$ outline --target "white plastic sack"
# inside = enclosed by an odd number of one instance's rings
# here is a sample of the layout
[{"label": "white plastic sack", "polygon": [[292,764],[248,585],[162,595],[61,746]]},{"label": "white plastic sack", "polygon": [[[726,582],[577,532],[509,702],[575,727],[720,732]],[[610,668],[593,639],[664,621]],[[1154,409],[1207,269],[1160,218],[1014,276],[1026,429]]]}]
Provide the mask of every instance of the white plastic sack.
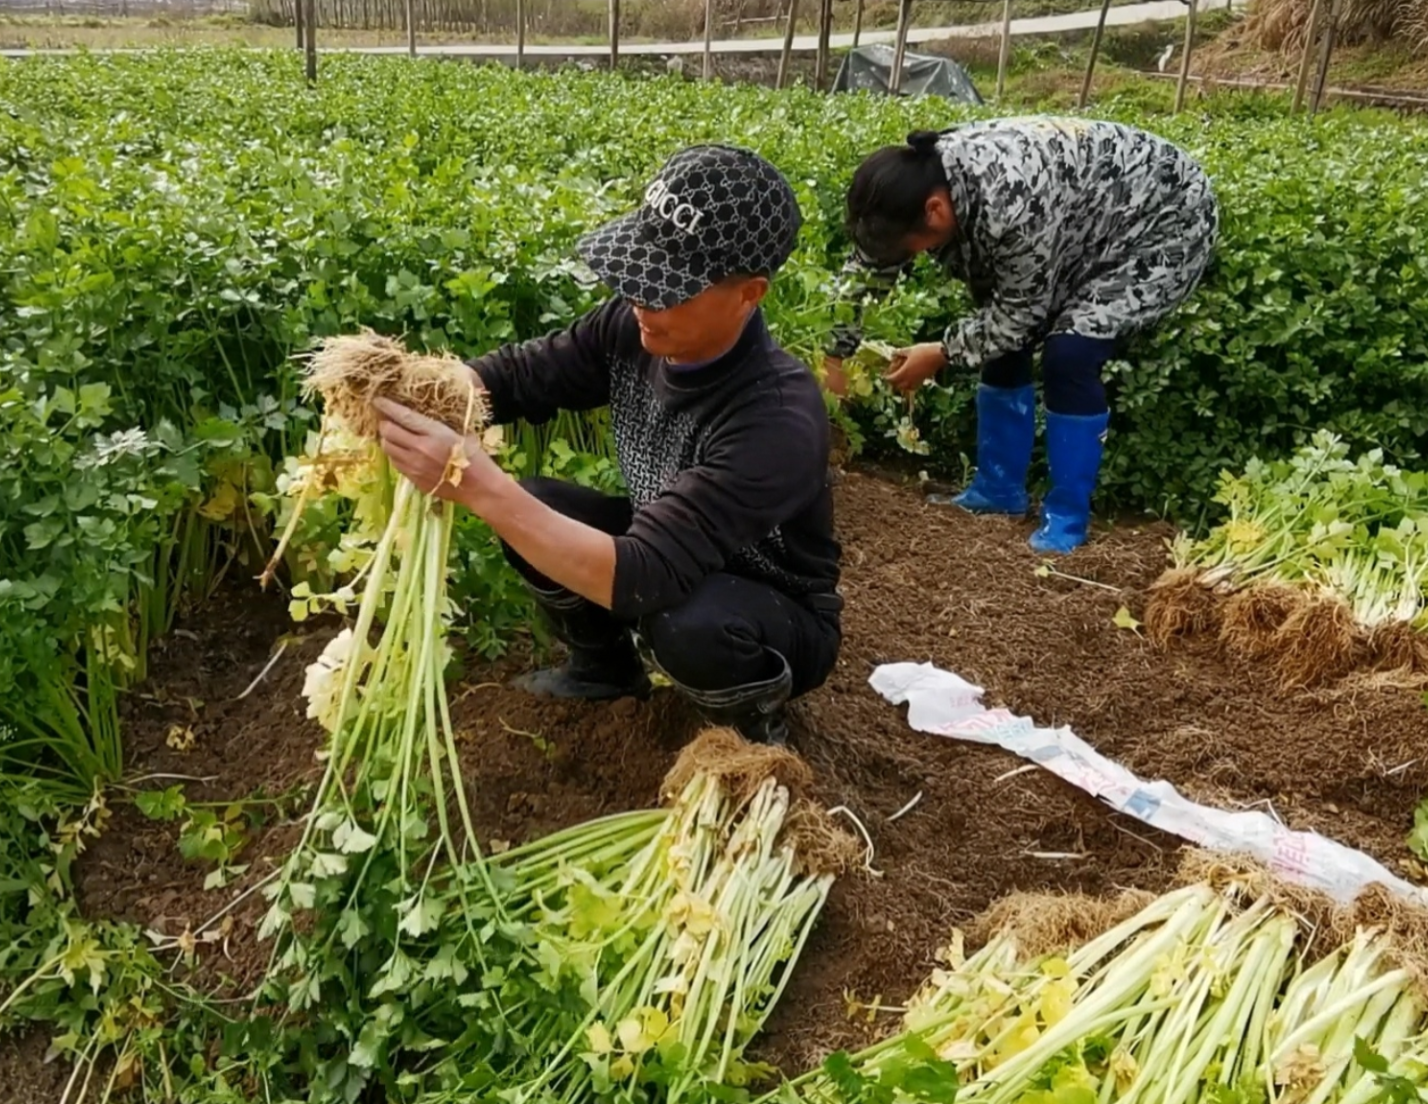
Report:
[{"label": "white plastic sack", "polygon": [[1339,901],[1349,903],[1369,884],[1380,883],[1406,897],[1428,905],[1428,893],[1396,876],[1370,856],[1313,832],[1291,831],[1263,812],[1233,812],[1205,806],[1182,797],[1168,781],[1144,782],[1120,765],[1099,754],[1068,728],[1045,729],[1004,709],[986,709],[981,704],[983,689],[931,664],[895,663],[876,668],[869,681],[875,690],[894,705],[908,704],[910,727],[922,732],[1000,747],[1039,765],[1124,814],[1210,850],[1249,854],[1287,881],[1323,891]]}]

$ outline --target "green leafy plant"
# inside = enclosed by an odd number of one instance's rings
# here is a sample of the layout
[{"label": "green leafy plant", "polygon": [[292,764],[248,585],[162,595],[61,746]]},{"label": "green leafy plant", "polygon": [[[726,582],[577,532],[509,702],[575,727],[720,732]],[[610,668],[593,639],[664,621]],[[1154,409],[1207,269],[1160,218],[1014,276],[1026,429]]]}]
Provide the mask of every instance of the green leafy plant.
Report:
[{"label": "green leafy plant", "polygon": [[[129,424],[191,423],[193,412],[296,394],[286,358],[318,337],[368,324],[422,346],[472,354],[564,324],[603,294],[572,259],[574,239],[593,224],[629,208],[656,165],[679,144],[739,139],[791,172],[805,215],[805,232],[767,307],[779,338],[811,361],[852,307],[833,296],[847,244],[842,231],[843,188],[862,155],[921,126],[946,126],[963,112],[932,101],[843,96],[590,75],[523,75],[476,67],[406,67],[381,59],[333,58],[321,89],[296,103],[243,90],[299,88],[298,58],[214,53],[123,60],[42,59],[5,69],[0,95],[14,110],[0,119],[0,212],[13,233],[1,247],[7,296],[18,306],[0,324],[44,378],[110,384]],[[1331,114],[1308,129],[1274,111],[1227,98],[1182,117],[1149,116],[1132,100],[1104,104],[1103,113],[1152,128],[1181,143],[1211,170],[1225,215],[1219,256],[1200,293],[1171,320],[1138,339],[1109,373],[1115,424],[1103,484],[1106,502],[1197,514],[1222,468],[1241,466],[1252,450],[1284,455],[1322,426],[1408,466],[1421,457],[1428,418],[1407,396],[1428,369],[1422,305],[1428,286],[1422,191],[1415,186],[1426,144],[1421,127],[1384,116]],[[868,309],[868,337],[897,344],[935,337],[968,306],[964,292],[925,263],[890,298]],[[971,449],[971,388],[928,389],[914,416],[933,466]],[[568,440],[578,452],[591,451],[575,425],[532,431]],[[114,110],[128,107],[121,128],[110,126]],[[189,295],[161,295],[179,279]],[[536,471],[533,447],[522,470]]]},{"label": "green leafy plant", "polygon": [[1421,860],[1428,863],[1428,799],[1424,799],[1415,809],[1413,830],[1408,834],[1407,845],[1414,855]]},{"label": "green leafy plant", "polygon": [[[340,745],[297,877],[288,878],[278,908],[312,913],[314,932],[269,980],[256,1017],[213,1004],[168,979],[170,947],[149,948],[131,927],[83,923],[67,890],[68,866],[107,813],[102,784],[123,776],[120,696],[144,677],[150,643],[227,579],[259,572],[294,519],[292,487],[316,445],[293,359],[322,338],[370,326],[419,349],[471,356],[566,325],[605,294],[573,258],[578,235],[635,204],[652,171],[680,145],[737,140],[784,166],[800,196],[805,232],[765,306],[776,336],[814,367],[832,326],[853,313],[834,293],[846,250],[843,190],[869,150],[971,115],[933,100],[820,95],[674,81],[332,57],[312,90],[293,55],[208,52],[26,60],[0,69],[0,447],[0,768],[1,972],[4,1026],[55,1025],[83,1085],[106,1048],[126,1086],[158,1100],[354,1100],[376,1083],[392,1100],[493,1099],[510,1071],[574,1097],[600,1077],[610,1095],[729,1100],[747,1087],[714,1083],[700,1053],[730,1081],[758,1075],[734,1050],[671,1037],[653,1011],[649,918],[618,887],[650,887],[618,869],[665,823],[661,812],[559,838],[494,864],[470,865],[471,827],[438,783],[431,764],[455,764],[440,723],[447,626],[460,627],[479,653],[495,655],[529,622],[529,603],[488,528],[375,484],[368,500],[412,523],[414,574],[375,601],[367,630],[419,608],[427,620],[393,629],[392,655],[416,656],[418,700],[347,702],[365,726]],[[1311,127],[1267,109],[1209,103],[1189,117],[1154,117],[1128,99],[1104,110],[1177,139],[1210,168],[1224,209],[1224,240],[1201,292],[1107,371],[1114,418],[1100,500],[1211,521],[1220,470],[1289,456],[1325,427],[1351,448],[1381,447],[1383,465],[1422,466],[1428,411],[1412,397],[1428,375],[1428,202],[1420,183],[1428,139],[1413,121],[1330,115]],[[956,475],[974,440],[971,377],[924,389],[912,409],[874,380],[835,412],[854,444]],[[376,546],[350,540],[364,495],[320,493],[296,519],[275,576],[298,612],[364,613],[351,583]],[[600,412],[512,430],[501,458],[510,471],[620,488],[607,416]],[[964,293],[927,263],[865,313],[868,340],[890,347],[935,338],[969,306]],[[1020,1084],[1035,1101],[1084,1099],[1085,1079],[1115,1080],[1104,1027],[1018,1050]],[[850,1098],[951,1096],[946,1070],[904,1037],[904,1058],[852,1056],[826,1070]],[[159,792],[149,809],[185,823],[184,848],[226,878],[241,855],[243,817]],[[530,1040],[562,1040],[554,1074],[535,1072]],[[743,1044],[753,1021],[708,1015],[704,1027]],[[764,961],[717,959],[724,979],[761,977]],[[1206,1089],[1217,1102],[1238,1098],[1232,1076]],[[613,960],[640,963],[606,995]],[[1234,946],[1270,957],[1257,935]]]},{"label": "green leafy plant", "polygon": [[148,818],[162,823],[182,819],[178,839],[179,853],[187,860],[212,864],[214,868],[204,881],[203,889],[221,888],[246,871],[248,866],[235,864],[234,860],[248,842],[250,825],[247,808],[242,802],[228,803],[217,809],[200,805],[191,805],[184,796],[179,785],[160,790],[141,792],[135,796],[135,806]]}]

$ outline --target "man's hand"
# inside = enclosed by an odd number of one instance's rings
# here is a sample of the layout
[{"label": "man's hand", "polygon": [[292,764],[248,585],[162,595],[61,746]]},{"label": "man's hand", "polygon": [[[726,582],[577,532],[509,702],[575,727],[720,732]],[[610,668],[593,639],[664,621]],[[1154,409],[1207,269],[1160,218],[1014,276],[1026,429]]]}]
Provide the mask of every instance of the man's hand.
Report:
[{"label": "man's hand", "polygon": [[948,362],[944,347],[937,343],[925,343],[897,351],[892,358],[886,378],[893,387],[906,394],[911,393],[947,366]]},{"label": "man's hand", "polygon": [[841,399],[846,399],[848,391],[848,382],[844,371],[842,358],[830,356],[825,356],[823,363],[825,386],[830,393]]},{"label": "man's hand", "polygon": [[458,502],[478,513],[480,501],[511,480],[485,452],[479,435],[462,436],[446,425],[387,399],[378,399],[373,403],[379,415],[379,441],[394,467],[424,493]]},{"label": "man's hand", "polygon": [[549,580],[609,610],[613,602],[616,548],[613,536],[562,515],[536,499],[495,463],[483,448],[479,435],[462,436],[447,426],[388,400],[376,400],[380,443],[394,467],[423,492],[459,503],[484,520],[529,566]]}]

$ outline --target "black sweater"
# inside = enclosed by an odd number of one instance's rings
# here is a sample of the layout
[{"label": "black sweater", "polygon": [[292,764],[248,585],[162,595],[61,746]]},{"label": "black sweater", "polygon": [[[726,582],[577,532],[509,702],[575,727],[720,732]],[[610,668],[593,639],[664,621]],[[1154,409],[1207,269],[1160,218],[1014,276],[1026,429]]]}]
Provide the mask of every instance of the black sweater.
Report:
[{"label": "black sweater", "polygon": [[471,363],[489,393],[494,423],[544,423],[561,410],[584,411],[610,405],[618,462],[635,510],[630,531],[617,538],[612,612],[631,621],[683,603],[706,576],[723,571],[762,581],[835,619],[842,603],[837,594],[840,548],[834,537],[828,467],[830,436],[824,400],[810,371],[774,343],[760,314],[755,316],[734,349],[707,366],[679,369],[643,351],[637,322],[627,301],[611,299],[559,333],[496,351]]}]

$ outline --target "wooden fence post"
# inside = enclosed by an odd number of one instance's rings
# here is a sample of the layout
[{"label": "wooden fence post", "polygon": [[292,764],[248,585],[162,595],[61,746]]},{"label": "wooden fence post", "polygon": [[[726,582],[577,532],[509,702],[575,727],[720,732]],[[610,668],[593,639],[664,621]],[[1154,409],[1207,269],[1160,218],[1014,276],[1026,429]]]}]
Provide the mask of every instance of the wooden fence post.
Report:
[{"label": "wooden fence post", "polygon": [[1317,43],[1322,10],[1322,0],[1313,0],[1302,53],[1292,106],[1292,112],[1297,113],[1303,108],[1314,50]]},{"label": "wooden fence post", "polygon": [[702,78],[707,81],[712,80],[713,76],[712,45],[714,17],[714,0],[705,0],[705,12]]},{"label": "wooden fence post", "polygon": [[1098,21],[1094,34],[1087,66],[1082,86],[1078,100],[1078,110],[1085,110],[1089,101],[1094,72],[1102,42],[1109,9],[1111,5],[1111,0],[1102,0]]},{"label": "wooden fence post", "polygon": [[831,27],[833,18],[833,0],[820,0],[820,9],[816,61],[815,85],[818,92],[826,91],[830,53]]},{"label": "wooden fence post", "polygon": [[1010,55],[1012,11],[1011,0],[1004,0],[1004,4],[998,64],[996,95],[998,101],[1003,99],[1005,91],[1005,84]]},{"label": "wooden fence post", "polygon": [[525,0],[516,0],[517,42],[516,65],[517,70],[523,69],[524,63],[526,30],[525,7]]},{"label": "wooden fence post", "polygon": [[861,34],[864,12],[865,0],[856,0],[855,16],[852,45],[855,50],[859,45]]},{"label": "wooden fence post", "polygon": [[1180,75],[1178,80],[1173,111],[1176,115],[1183,109],[1190,73],[1198,8],[1198,0],[1189,0],[1189,5]]},{"label": "wooden fence post", "polygon": [[316,0],[302,0],[305,8],[304,14],[305,32],[305,61],[306,77],[308,82],[315,85],[317,77],[316,23],[317,21]]},{"label": "wooden fence post", "polygon": [[795,34],[799,0],[789,0],[789,6],[785,34],[775,86],[776,90],[783,89],[786,85],[790,67],[793,43]]},{"label": "wooden fence post", "polygon": [[900,88],[908,35],[911,23],[913,0],[902,0],[899,12],[899,17],[896,34],[895,49],[889,89],[892,94],[897,94]]},{"label": "wooden fence post", "polygon": [[1337,27],[1340,17],[1342,0],[1332,0],[1329,13],[1329,21],[1324,33],[1324,43],[1310,109],[1311,117],[1317,114],[1321,106],[1327,82],[1336,37]]},{"label": "wooden fence post", "polygon": [[612,73],[618,68],[620,8],[620,0],[609,0],[610,67]]},{"label": "wooden fence post", "polygon": [[407,27],[408,47],[409,57],[414,59],[416,55],[416,31],[414,11],[414,0],[405,0],[405,18]]},{"label": "wooden fence post", "polygon": [[305,36],[303,10],[304,0],[294,0],[294,17],[297,49],[301,51],[305,48]]}]

